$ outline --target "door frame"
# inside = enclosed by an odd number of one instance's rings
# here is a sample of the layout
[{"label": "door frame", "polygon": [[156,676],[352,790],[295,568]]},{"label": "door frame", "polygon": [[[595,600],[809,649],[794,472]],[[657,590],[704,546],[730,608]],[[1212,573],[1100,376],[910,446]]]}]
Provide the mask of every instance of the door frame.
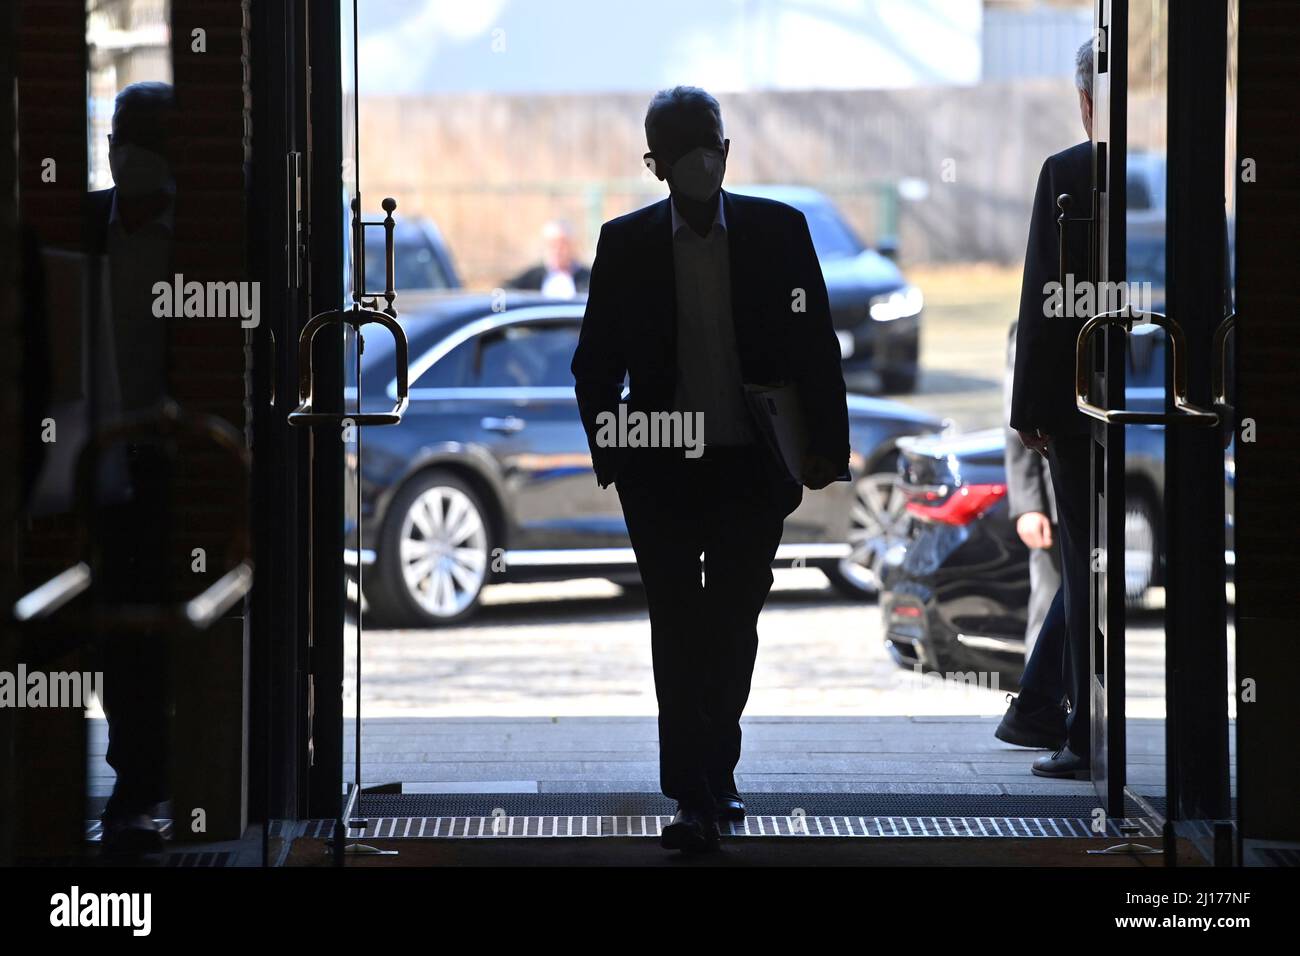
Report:
[{"label": "door frame", "polygon": [[[1094,421],[1092,548],[1103,547],[1107,561],[1091,587],[1093,684],[1093,781],[1109,815],[1123,817],[1129,800],[1164,827],[1167,851],[1181,821],[1218,822],[1232,817],[1230,793],[1222,432],[1218,429],[1165,425],[1165,481],[1162,522],[1165,575],[1165,739],[1166,801],[1163,811],[1126,782],[1124,547],[1125,480],[1123,427]],[[1167,126],[1166,313],[1182,330],[1186,346],[1178,360],[1187,372],[1187,400],[1203,408],[1211,407],[1215,333],[1225,316],[1226,234],[1224,198],[1225,152],[1222,124],[1204,118],[1225,116],[1229,0],[1208,0],[1207,5],[1167,4]],[[1128,0],[1096,0],[1095,24],[1108,49],[1098,58],[1094,97],[1094,132],[1107,137],[1094,147],[1094,181],[1101,193],[1097,226],[1097,281],[1126,278],[1126,205]],[[1108,326],[1097,351],[1093,386],[1106,408],[1123,406],[1127,332]],[[1173,362],[1166,361],[1166,414],[1174,414]]]},{"label": "door frame", "polygon": [[[1170,427],[1165,429],[1166,671],[1166,733],[1167,815],[1168,821],[1223,821],[1231,816],[1227,690],[1228,683],[1225,574],[1224,452],[1221,429]],[[1198,4],[1168,3],[1168,121],[1166,286],[1169,315],[1176,317],[1185,335],[1188,399],[1201,407],[1210,408],[1215,332],[1225,317],[1226,233],[1224,194],[1228,0],[1204,0]],[[1167,381],[1166,411],[1172,411],[1172,389]]]},{"label": "door frame", "polygon": [[[289,428],[285,417],[298,401],[298,337],[312,314],[342,304],[343,275],[341,24],[338,0],[282,0],[253,6],[251,83],[255,145],[249,183],[254,206],[264,213],[250,217],[250,264],[263,285],[265,319],[255,335],[252,381],[255,517],[258,576],[253,593],[254,695],[254,798],[267,821],[335,817],[341,806],[343,753],[342,686],[346,589],[343,560],[344,452],[340,430]],[[342,411],[343,341],[341,333],[316,335],[313,356],[316,404],[320,411]]]},{"label": "door frame", "polygon": [[[1089,602],[1092,780],[1108,816],[1124,817],[1127,750],[1125,710],[1125,554],[1123,536],[1126,491],[1124,426],[1091,421],[1090,554]],[[1094,10],[1093,174],[1095,231],[1091,277],[1094,282],[1122,280],[1126,274],[1128,35],[1128,0],[1097,0]],[[1091,356],[1090,393],[1103,408],[1124,406],[1127,342],[1126,331],[1110,325],[1095,336]],[[1106,559],[1099,567],[1093,557],[1101,553]],[[1117,531],[1120,547],[1113,547]]]}]

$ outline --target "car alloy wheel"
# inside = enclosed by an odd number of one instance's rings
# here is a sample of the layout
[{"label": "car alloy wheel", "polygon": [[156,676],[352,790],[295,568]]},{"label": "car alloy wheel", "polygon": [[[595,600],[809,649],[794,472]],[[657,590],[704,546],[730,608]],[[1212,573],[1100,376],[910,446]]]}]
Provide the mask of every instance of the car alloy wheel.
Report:
[{"label": "car alloy wheel", "polygon": [[850,554],[839,562],[831,581],[848,593],[865,595],[879,591],[885,567],[900,560],[906,549],[911,518],[906,511],[906,499],[898,475],[892,471],[877,471],[859,478],[855,483],[849,518],[848,535]]},{"label": "car alloy wheel", "polygon": [[1125,596],[1128,604],[1132,606],[1142,602],[1155,577],[1156,552],[1156,530],[1151,508],[1143,498],[1128,501],[1125,512],[1124,525],[1124,562]]},{"label": "car alloy wheel", "polygon": [[410,597],[431,617],[449,619],[462,614],[476,601],[487,574],[488,540],[484,520],[476,503],[461,489],[447,485],[435,485],[424,490],[412,501],[403,518],[399,536],[399,555],[401,574]]}]

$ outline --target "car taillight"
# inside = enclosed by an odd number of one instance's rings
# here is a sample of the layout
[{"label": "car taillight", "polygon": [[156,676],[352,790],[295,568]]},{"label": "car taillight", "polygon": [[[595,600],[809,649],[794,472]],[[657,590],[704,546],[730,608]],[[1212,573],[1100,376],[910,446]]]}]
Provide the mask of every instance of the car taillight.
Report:
[{"label": "car taillight", "polygon": [[958,487],[945,500],[931,505],[924,500],[914,500],[907,503],[906,508],[912,514],[929,521],[953,525],[963,526],[977,518],[1006,494],[1006,484],[972,484]]}]

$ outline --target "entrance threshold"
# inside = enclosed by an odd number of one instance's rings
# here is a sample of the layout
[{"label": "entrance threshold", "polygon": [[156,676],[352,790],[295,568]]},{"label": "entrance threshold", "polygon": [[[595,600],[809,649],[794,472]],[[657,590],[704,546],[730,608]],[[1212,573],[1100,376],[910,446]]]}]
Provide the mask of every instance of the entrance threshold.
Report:
[{"label": "entrance threshold", "polygon": [[[786,792],[746,795],[749,812],[744,821],[724,825],[722,835],[737,838],[805,837],[814,838],[1114,839],[1159,839],[1161,832],[1135,810],[1133,817],[1107,819],[1096,814],[1096,801],[1082,796],[946,794]],[[514,793],[482,794],[364,793],[359,815],[367,825],[350,829],[349,840],[470,840],[616,837],[657,839],[672,817],[672,804],[660,795],[643,793]],[[304,823],[302,837],[328,839],[333,832],[334,820],[315,820]]]}]

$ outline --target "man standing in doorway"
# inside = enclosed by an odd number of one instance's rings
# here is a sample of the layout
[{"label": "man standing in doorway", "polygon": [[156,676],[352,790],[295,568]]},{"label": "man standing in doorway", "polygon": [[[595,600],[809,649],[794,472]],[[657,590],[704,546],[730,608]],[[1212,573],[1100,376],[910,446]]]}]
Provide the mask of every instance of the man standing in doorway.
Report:
[{"label": "man standing in doorway", "polygon": [[[1090,722],[1091,664],[1089,632],[1089,563],[1090,420],[1078,411],[1074,393],[1076,340],[1084,318],[1047,314],[1048,283],[1060,281],[1057,197],[1065,192],[1076,198],[1077,208],[1092,189],[1092,146],[1088,140],[1047,158],[1040,175],[1035,196],[1024,269],[1018,324],[1010,423],[1026,447],[1047,457],[1057,513],[1063,578],[1043,627],[1064,619],[1066,632],[1064,661],[1055,660],[1057,642],[1040,639],[1026,670],[1062,666],[1068,676],[1065,684],[1072,706],[1066,721],[1065,743],[1052,754],[1035,760],[1031,771],[1040,776],[1079,779],[1090,778]],[[1076,53],[1076,84],[1082,121],[1090,141],[1092,133],[1093,43],[1089,40]],[[1086,270],[1088,260],[1086,238],[1077,226],[1066,229],[1067,260],[1073,270]],[[1050,712],[1060,704],[1027,690],[1017,699],[1015,708],[1026,721]],[[1074,286],[1093,281],[1093,276],[1074,272]],[[1052,660],[1041,659],[1051,648]]]},{"label": "man standing in doorway", "polygon": [[[664,848],[697,851],[716,847],[719,821],[743,820],[745,808],[733,775],[741,750],[740,717],[748,697],[757,648],[757,619],[772,583],[771,567],[786,516],[801,502],[801,486],[819,490],[848,470],[849,443],[845,390],[824,282],[804,215],[787,205],[721,191],[729,150],[718,101],[700,88],[678,87],[655,95],[646,114],[647,165],[670,188],[670,198],[605,224],[600,235],[580,340],[572,364],[578,401],[599,485],[616,485],[648,600],[659,724],[661,787],[679,809],[661,837]],[[794,385],[802,407],[807,441],[797,480],[778,453],[763,440],[746,398],[746,385]],[[692,415],[703,423],[704,451],[607,442],[598,423],[618,414],[625,377],[630,385],[625,415]]]}]

